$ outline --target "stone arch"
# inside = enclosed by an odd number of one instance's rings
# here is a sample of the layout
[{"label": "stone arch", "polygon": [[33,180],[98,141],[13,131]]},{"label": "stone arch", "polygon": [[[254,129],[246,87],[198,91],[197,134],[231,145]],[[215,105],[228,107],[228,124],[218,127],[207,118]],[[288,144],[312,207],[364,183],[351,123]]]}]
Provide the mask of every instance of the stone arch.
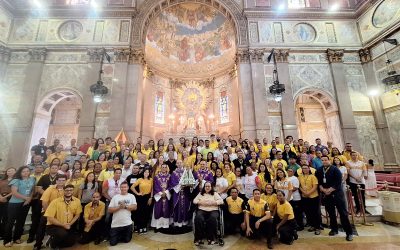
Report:
[{"label": "stone arch", "polygon": [[[47,137],[47,133],[49,129],[49,125],[51,118],[52,112],[58,103],[69,98],[76,98],[81,107],[83,99],[81,94],[77,90],[70,88],[57,88],[51,90],[47,92],[41,96],[38,103],[35,108],[31,132],[31,136],[30,145],[29,149],[38,142],[41,137]],[[30,161],[30,150],[29,152],[27,161]]]},{"label": "stone arch", "polygon": [[248,46],[247,25],[247,20],[240,7],[236,1],[232,0],[145,0],[141,5],[136,16],[134,17],[133,24],[133,30],[138,32],[132,32],[132,46],[138,48],[143,48],[144,46],[147,28],[152,18],[156,17],[162,10],[177,4],[189,2],[209,5],[221,11],[227,18],[231,20],[234,25],[236,32],[236,42],[238,46],[243,47]]},{"label": "stone arch", "polygon": [[[311,88],[307,87],[300,90],[295,94],[294,98],[294,102],[296,113],[297,113],[297,108],[299,97],[304,95],[310,97],[321,105],[324,111],[324,115],[328,140],[333,141],[335,147],[339,147],[339,149],[343,147],[343,138],[340,119],[338,111],[338,107],[337,103],[332,95],[328,92],[324,90],[317,88]],[[300,117],[297,115],[297,124],[300,131],[301,128]]]}]

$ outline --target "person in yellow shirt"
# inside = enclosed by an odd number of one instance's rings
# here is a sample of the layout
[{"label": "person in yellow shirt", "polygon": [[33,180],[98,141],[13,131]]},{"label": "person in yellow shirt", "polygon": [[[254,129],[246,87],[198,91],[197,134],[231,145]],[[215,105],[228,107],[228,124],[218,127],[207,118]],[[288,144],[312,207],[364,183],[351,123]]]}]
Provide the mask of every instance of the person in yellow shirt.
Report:
[{"label": "person in yellow shirt", "polygon": [[101,171],[100,176],[99,174],[98,181],[100,182],[104,182],[104,181],[109,179],[113,177],[114,175],[114,163],[112,159],[109,159],[107,164],[107,168]]},{"label": "person in yellow shirt", "polygon": [[216,138],[215,134],[211,134],[210,137],[210,147],[213,151],[217,149],[218,147],[219,142],[218,141]]},{"label": "person in yellow shirt", "polygon": [[[363,161],[363,156],[359,153],[358,152],[353,150],[352,148],[352,144],[350,143],[346,143],[345,145],[345,149],[342,153],[342,155],[346,158],[346,162],[347,161],[351,160],[351,153],[353,152],[357,152],[358,154],[357,153],[357,158],[359,161]],[[344,163],[347,163],[345,162],[341,161]]]},{"label": "person in yellow shirt", "polygon": [[243,211],[245,208],[245,203],[242,198],[238,197],[238,192],[237,188],[233,187],[235,188],[231,188],[229,197],[227,197],[225,201],[227,209],[227,213],[223,215],[226,216],[224,220],[226,222],[225,225],[225,232],[228,234],[235,234],[238,230],[241,231],[241,227],[244,222],[244,216]]},{"label": "person in yellow shirt", "polygon": [[293,209],[289,202],[287,200],[283,191],[279,190],[277,192],[277,197],[278,201],[277,206],[277,210],[276,214],[278,215],[276,229],[279,234],[279,239],[281,243],[291,245],[295,239],[296,241],[298,237],[296,230],[296,222],[294,218],[294,214]]},{"label": "person in yellow shirt", "polygon": [[277,167],[278,169],[277,165],[278,163],[282,163],[283,167],[283,169],[286,169],[288,164],[287,163],[283,158],[283,155],[281,151],[277,151],[276,154],[276,159],[272,161],[272,165],[276,171]]},{"label": "person in yellow shirt", "polygon": [[228,185],[227,192],[229,196],[230,189],[236,186],[236,176],[231,170],[231,164],[229,163],[225,163],[224,167],[225,171],[224,176],[228,183]]},{"label": "person in yellow shirt", "polygon": [[256,149],[256,153],[258,153],[259,157],[261,160],[262,161],[263,161],[271,156],[269,156],[269,151],[263,147],[261,143],[258,143]]},{"label": "person in yellow shirt", "polygon": [[65,158],[66,158],[66,154],[63,151],[63,146],[61,145],[57,145],[56,150],[54,153],[50,154],[50,156],[46,159],[46,163],[47,161],[51,163],[52,160],[56,158],[60,159],[60,162],[64,162]]},{"label": "person in yellow shirt", "polygon": [[303,210],[305,212],[307,219],[308,223],[311,227],[307,230],[310,232],[314,231],[315,235],[320,235],[321,218],[321,214],[319,202],[319,197],[317,187],[318,189],[318,180],[315,175],[310,174],[310,168],[308,165],[304,165],[301,167],[302,173],[298,178],[300,185],[299,189],[301,190]]},{"label": "person in yellow shirt", "polygon": [[94,240],[94,244],[97,245],[101,243],[105,224],[104,225],[105,206],[104,202],[100,201],[102,195],[98,192],[94,192],[92,196],[92,202],[88,203],[84,208],[84,216],[83,214],[84,222],[84,226],[85,224],[84,231],[82,237],[79,242],[81,244],[87,244]]},{"label": "person in yellow shirt", "polygon": [[253,151],[250,155],[251,157],[248,162],[250,163],[248,164],[252,164],[254,162],[256,165],[256,169],[258,170],[259,165],[263,162],[258,158],[257,153]]},{"label": "person in yellow shirt", "polygon": [[72,196],[75,187],[72,185],[66,185],[64,188],[64,193],[63,197],[58,198],[52,201],[49,206],[48,206],[44,215],[47,219],[47,224],[46,229],[47,233],[51,236],[51,240],[50,245],[52,249],[59,248],[72,247],[75,243],[75,236],[71,229],[76,221],[77,221],[82,211],[80,200]]},{"label": "person in yellow shirt", "polygon": [[74,186],[74,190],[73,195],[74,197],[79,198],[79,193],[81,184],[84,182],[84,179],[82,178],[81,171],[80,169],[75,169],[72,174],[71,178],[67,181],[66,185],[70,185],[69,184]]},{"label": "person in yellow shirt", "polygon": [[271,175],[270,174],[266,169],[266,167],[264,163],[262,163],[259,165],[258,174],[259,179],[258,188],[261,190],[265,190],[265,186],[269,183],[272,183],[271,179]]},{"label": "person in yellow shirt", "polygon": [[275,137],[275,140],[274,140],[276,144],[276,148],[280,149],[282,152],[284,149],[284,144],[282,144],[279,137]]},{"label": "person in yellow shirt", "polygon": [[[347,159],[345,155],[340,154],[340,152],[338,148],[337,147],[333,147],[331,152],[330,157],[331,162],[333,162],[333,159],[336,157],[340,159],[343,165],[345,165],[347,161],[351,158]],[[350,155],[351,154],[347,155],[350,156]]]},{"label": "person in yellow shirt", "polygon": [[253,238],[258,238],[263,235],[267,236],[267,245],[269,249],[273,249],[272,242],[272,216],[269,208],[267,202],[261,199],[261,193],[259,189],[253,189],[253,198],[249,199],[244,210],[245,216],[246,236]]},{"label": "person in yellow shirt", "polygon": [[272,184],[267,184],[265,187],[265,193],[261,194],[261,199],[267,202],[268,205],[271,212],[271,214],[275,214],[278,201],[277,198],[276,194],[274,192],[274,188]]},{"label": "person in yellow shirt", "polygon": [[144,233],[143,234],[147,233],[147,226],[150,218],[150,214],[152,201],[153,197],[152,192],[153,194],[153,180],[150,175],[150,169],[145,169],[143,173],[143,178],[139,178],[131,187],[131,191],[134,193],[137,200],[138,207],[137,212],[138,216],[137,217],[136,224],[140,234]]}]

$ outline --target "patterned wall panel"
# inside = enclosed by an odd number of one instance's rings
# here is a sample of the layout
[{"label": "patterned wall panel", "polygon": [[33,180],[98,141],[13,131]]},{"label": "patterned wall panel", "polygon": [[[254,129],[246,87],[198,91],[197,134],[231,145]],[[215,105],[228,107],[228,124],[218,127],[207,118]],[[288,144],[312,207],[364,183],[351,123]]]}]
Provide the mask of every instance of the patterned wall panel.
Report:
[{"label": "patterned wall panel", "polygon": [[362,152],[361,152],[366,160],[372,159],[378,164],[383,164],[382,151],[380,146],[379,139],[375,126],[374,117],[372,116],[354,116],[357,128],[358,137],[361,145]]},{"label": "patterned wall panel", "polygon": [[[14,24],[11,34],[10,44],[94,44],[128,44],[129,40],[130,19],[49,19],[45,20],[33,19],[26,19],[16,18]],[[0,29],[0,39],[1,37],[1,27]]]},{"label": "patterned wall panel", "polygon": [[390,135],[394,149],[397,161],[397,163],[400,163],[400,110],[395,110],[397,111],[387,112],[386,114],[386,118],[388,123]]},{"label": "patterned wall panel", "polygon": [[0,9],[0,41],[6,43],[8,38],[12,20],[11,16],[5,11],[1,8]]},{"label": "patterned wall panel", "polygon": [[372,107],[371,107],[369,98],[366,94],[367,90],[366,82],[361,64],[351,64],[345,66],[345,74],[348,87],[352,106],[353,111],[372,111]]}]

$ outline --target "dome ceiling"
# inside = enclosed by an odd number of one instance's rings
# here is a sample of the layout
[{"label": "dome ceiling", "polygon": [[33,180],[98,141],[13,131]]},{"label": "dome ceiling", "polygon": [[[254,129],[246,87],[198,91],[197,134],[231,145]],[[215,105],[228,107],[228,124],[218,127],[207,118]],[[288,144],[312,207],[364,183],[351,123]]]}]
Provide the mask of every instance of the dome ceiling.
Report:
[{"label": "dome ceiling", "polygon": [[235,61],[236,47],[234,27],[230,21],[221,13],[217,10],[206,5],[195,3],[185,3],[172,6],[164,10],[150,22],[147,32],[146,38],[145,55],[147,63],[156,70],[171,77],[186,78],[207,78],[218,74],[231,68]]}]

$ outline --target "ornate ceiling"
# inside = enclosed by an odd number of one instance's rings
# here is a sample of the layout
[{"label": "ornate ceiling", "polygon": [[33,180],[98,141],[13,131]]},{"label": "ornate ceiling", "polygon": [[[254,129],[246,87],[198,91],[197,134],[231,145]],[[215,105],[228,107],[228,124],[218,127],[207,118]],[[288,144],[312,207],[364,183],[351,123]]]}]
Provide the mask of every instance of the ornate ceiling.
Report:
[{"label": "ornate ceiling", "polygon": [[206,78],[214,76],[231,68],[235,61],[236,45],[234,28],[231,22],[227,20],[223,14],[210,6],[196,3],[185,3],[172,6],[164,10],[156,17],[151,21],[147,31],[145,49],[146,60],[149,65],[157,71],[172,77],[185,78]]}]

